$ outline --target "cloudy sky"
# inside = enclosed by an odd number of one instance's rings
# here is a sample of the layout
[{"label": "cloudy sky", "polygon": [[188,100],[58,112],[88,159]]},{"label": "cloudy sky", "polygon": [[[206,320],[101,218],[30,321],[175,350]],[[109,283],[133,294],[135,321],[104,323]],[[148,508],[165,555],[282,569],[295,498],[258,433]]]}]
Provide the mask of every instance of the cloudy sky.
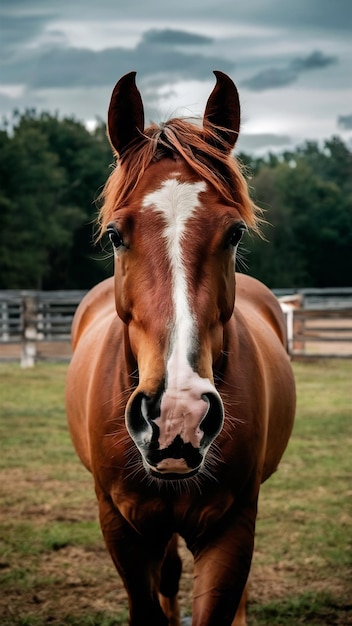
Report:
[{"label": "cloudy sky", "polygon": [[7,116],[16,108],[22,111],[29,107],[75,117],[87,122],[105,118],[111,91],[118,77],[132,70],[137,70],[137,81],[145,103],[147,120],[159,121],[174,115],[201,115],[214,82],[212,70],[218,69],[228,73],[239,87],[242,107],[242,136],[240,148],[247,151],[278,149],[309,139],[324,140],[337,133],[352,145],[352,0],[224,0],[73,0],[0,0],[0,117]]}]

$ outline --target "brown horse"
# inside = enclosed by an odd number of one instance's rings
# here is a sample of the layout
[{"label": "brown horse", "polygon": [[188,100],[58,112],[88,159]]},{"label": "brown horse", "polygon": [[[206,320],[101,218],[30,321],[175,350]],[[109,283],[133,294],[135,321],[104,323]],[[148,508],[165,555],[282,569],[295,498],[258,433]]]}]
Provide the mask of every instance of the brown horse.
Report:
[{"label": "brown horse", "polygon": [[247,187],[237,161],[230,155],[239,133],[240,111],[237,89],[228,76],[215,71],[217,82],[207,103],[202,126],[176,119],[144,129],[143,103],[132,72],[120,79],[113,92],[108,115],[108,135],[119,160],[106,185],[100,217],[101,234],[107,230],[114,249],[115,275],[92,289],[79,306],[73,324],[73,356],[67,380],[67,411],[72,441],[83,463],[93,473],[103,535],[108,549],[128,593],[131,626],[176,626],[180,624],[177,596],[181,565],[177,550],[177,535],[182,535],[194,557],[193,626],[245,624],[244,592],[252,557],[259,485],[276,470],[291,433],[295,407],[294,381],[287,353],[283,315],[275,297],[262,283],[234,271],[236,250],[245,228],[258,229],[259,215],[248,194]]}]

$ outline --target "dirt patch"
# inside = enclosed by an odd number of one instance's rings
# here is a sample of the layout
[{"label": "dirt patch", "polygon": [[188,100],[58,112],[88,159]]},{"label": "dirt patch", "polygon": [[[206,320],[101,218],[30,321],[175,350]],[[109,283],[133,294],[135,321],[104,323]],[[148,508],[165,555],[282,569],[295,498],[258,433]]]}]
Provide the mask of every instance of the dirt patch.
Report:
[{"label": "dirt patch", "polygon": [[[59,550],[42,555],[31,563],[24,561],[20,567],[30,568],[31,585],[23,587],[20,581],[7,588],[6,593],[0,597],[0,624],[8,626],[21,623],[18,619],[30,616],[38,619],[40,624],[61,625],[76,615],[76,619],[99,614],[116,615],[127,612],[127,603],[125,591],[120,580],[113,567],[102,543],[101,547],[93,551],[74,546],[67,546]],[[250,581],[250,604],[264,605],[269,602],[303,594],[307,589],[307,583],[297,584],[298,572],[287,572],[285,565],[257,568],[254,563]],[[180,600],[182,615],[189,615],[191,606],[192,580],[192,558],[187,549],[181,544],[181,553],[183,561],[183,573],[180,592]],[[344,609],[342,600],[339,606],[335,606],[331,621],[314,621],[312,613],[310,623],[345,625],[352,624],[352,615],[349,608]],[[311,591],[325,591],[343,598],[346,591],[340,583],[328,582],[324,583],[315,581],[312,572]],[[2,560],[0,565],[2,577],[7,574],[11,566]]]},{"label": "dirt patch", "polygon": [[[33,550],[29,547],[20,551],[10,540],[7,549],[0,556],[0,576],[2,592],[0,596],[0,625],[7,626],[26,624],[51,624],[55,626],[66,624],[85,624],[86,616],[127,614],[126,593],[106,551],[99,529],[96,527],[95,537],[89,546],[72,544],[69,540],[53,543],[45,549]],[[0,522],[10,536],[14,527],[24,523],[34,528],[49,529],[56,523],[71,524],[73,531],[78,522],[97,523],[97,508],[92,489],[90,475],[86,477],[87,496],[84,502],[75,502],[75,483],[51,479],[46,473],[29,473],[19,469],[9,469],[2,472],[2,493],[4,505],[0,512]],[[334,609],[334,616],[327,621],[315,621],[311,615],[309,623],[334,624],[345,626],[352,623],[352,615],[343,608],[343,603],[347,602],[349,585],[332,572],[328,580],[317,581],[314,562],[306,563],[303,573],[296,564],[286,560],[274,565],[259,565],[261,555],[255,553],[250,582],[250,605],[265,605],[270,602],[300,596],[308,590],[312,592],[326,592],[341,600],[339,607]],[[192,556],[181,540],[180,550],[183,561],[183,571],[180,593],[181,612],[189,616],[191,609],[193,563]]]}]

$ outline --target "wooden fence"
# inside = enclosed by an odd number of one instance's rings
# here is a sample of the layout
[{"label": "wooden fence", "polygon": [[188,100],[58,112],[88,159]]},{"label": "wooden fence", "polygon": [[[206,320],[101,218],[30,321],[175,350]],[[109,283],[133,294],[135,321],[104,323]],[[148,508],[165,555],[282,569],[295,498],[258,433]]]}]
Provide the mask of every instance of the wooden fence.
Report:
[{"label": "wooden fence", "polygon": [[[10,291],[0,291],[0,360],[20,360],[23,367],[32,367],[37,359],[60,360],[69,360],[71,355],[70,338],[70,331],[73,315],[85,291],[56,291],[52,292],[32,291]],[[275,293],[280,298],[286,316],[288,335],[288,347],[292,358],[315,357],[331,357],[352,358],[352,288],[326,290],[309,289],[287,292],[279,291]]]},{"label": "wooden fence", "polygon": [[352,307],[341,308],[331,309],[296,309],[293,313],[293,341],[290,351],[293,357],[329,357],[352,358]]},{"label": "wooden fence", "polygon": [[55,291],[51,292],[35,291],[9,291],[0,291],[0,360],[9,360],[20,359],[22,367],[32,367],[37,359],[69,360],[71,355],[70,338],[71,325],[74,313],[86,291]]}]

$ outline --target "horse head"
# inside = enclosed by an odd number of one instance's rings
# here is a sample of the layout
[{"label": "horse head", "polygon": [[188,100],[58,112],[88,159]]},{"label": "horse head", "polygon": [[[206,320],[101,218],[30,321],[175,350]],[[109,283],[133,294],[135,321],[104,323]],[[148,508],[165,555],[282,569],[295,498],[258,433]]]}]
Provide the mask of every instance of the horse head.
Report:
[{"label": "horse head", "polygon": [[237,90],[231,79],[221,72],[215,72],[217,81],[207,103],[202,125],[197,126],[183,120],[171,120],[160,126],[152,125],[145,129],[143,105],[133,72],[120,79],[113,92],[108,115],[108,131],[111,144],[118,157],[118,165],[107,183],[101,221],[103,230],[107,229],[114,250],[116,311],[125,325],[125,350],[131,372],[138,370],[138,383],[127,403],[125,418],[127,430],[140,452],[147,472],[159,478],[187,478],[202,469],[209,448],[222,429],[224,418],[223,402],[214,384],[214,370],[224,351],[224,330],[232,315],[235,301],[235,260],[237,247],[245,228],[255,225],[253,205],[248,197],[247,188],[237,163],[231,154],[239,133],[240,108]]}]

